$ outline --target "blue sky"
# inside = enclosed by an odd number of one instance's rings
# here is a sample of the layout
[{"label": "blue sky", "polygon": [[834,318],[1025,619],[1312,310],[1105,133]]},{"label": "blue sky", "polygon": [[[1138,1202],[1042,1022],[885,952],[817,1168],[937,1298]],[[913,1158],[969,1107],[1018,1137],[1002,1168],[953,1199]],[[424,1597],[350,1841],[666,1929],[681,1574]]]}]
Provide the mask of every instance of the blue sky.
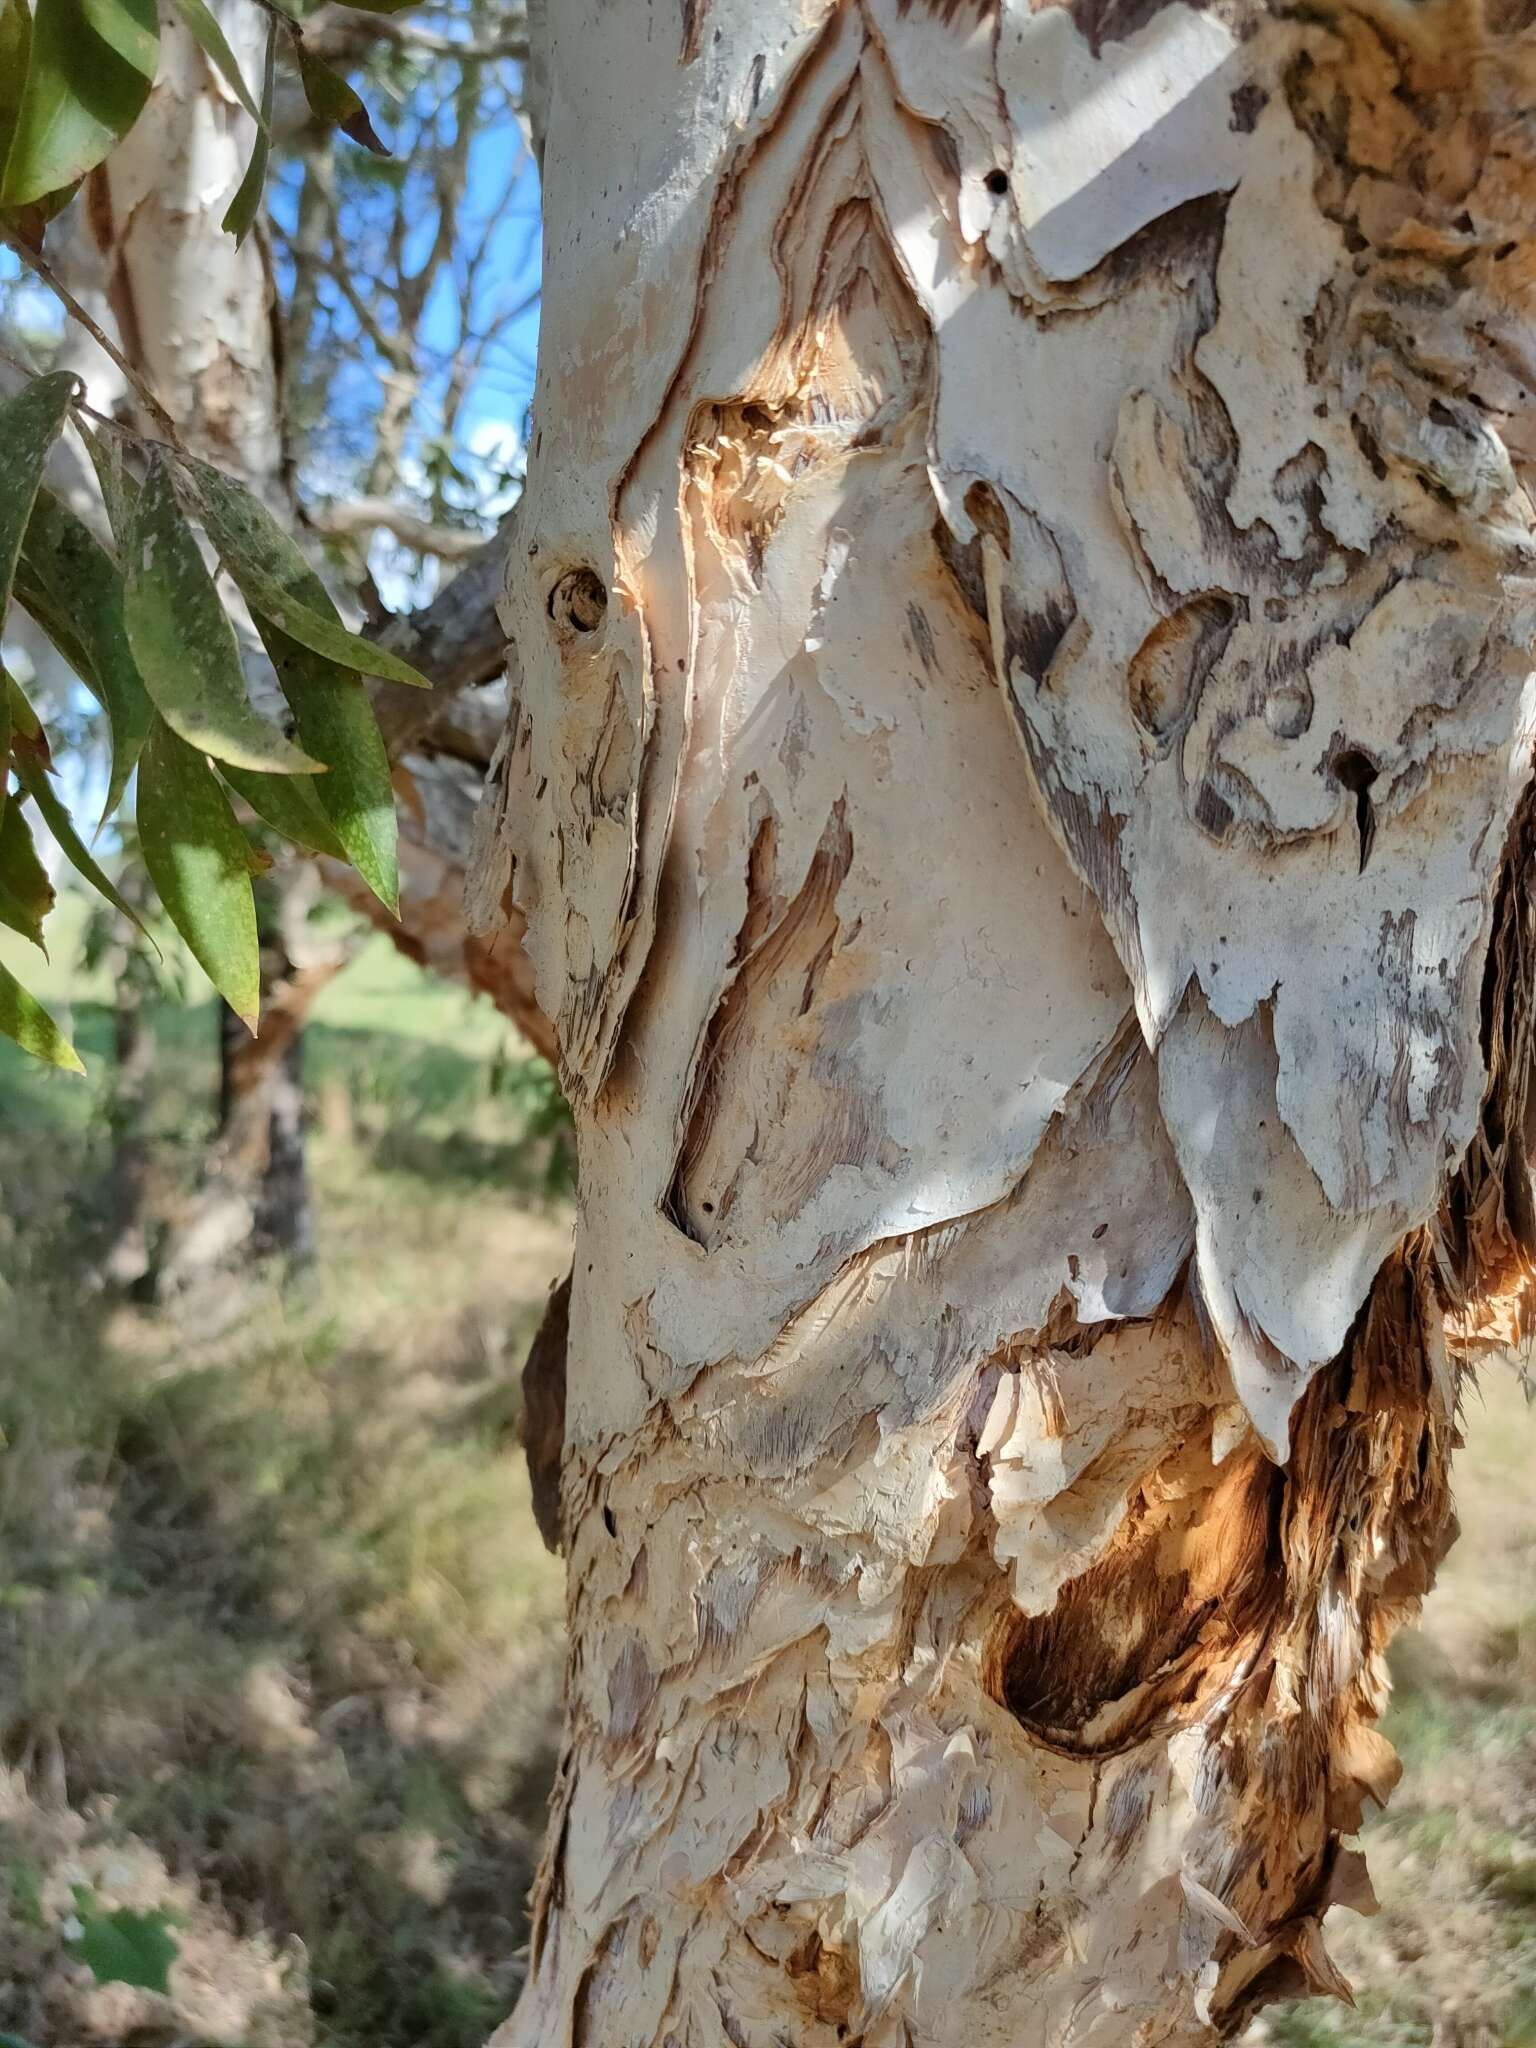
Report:
[{"label": "blue sky", "polygon": [[[504,60],[483,74],[491,119],[482,111],[471,124],[465,198],[456,215],[453,264],[440,273],[422,318],[424,388],[417,428],[422,447],[434,439],[451,367],[477,340],[493,333],[461,409],[456,453],[472,458],[521,442],[533,386],[538,324],[540,214],[538,173],[520,125],[507,108],[501,87],[515,85],[516,67]],[[413,276],[427,260],[437,233],[435,194],[428,171],[412,167],[418,138],[431,128],[441,146],[452,139],[457,113],[452,102],[434,103],[428,91],[417,90],[398,106],[374,90],[375,123],[397,151],[393,165],[381,167],[340,143],[347,156],[338,162],[346,238],[355,254],[353,281],[366,298],[369,276],[387,269],[386,230],[402,202],[408,219],[402,269]],[[377,357],[337,281],[323,278],[320,289],[334,339],[348,354],[333,383],[323,429],[315,436],[316,484],[344,472],[368,439],[368,420],[382,397]],[[300,181],[299,166],[291,164],[275,179],[268,206],[281,231],[293,229]],[[457,7],[433,20],[449,32],[469,30],[468,10]],[[472,252],[480,252],[473,289],[466,293],[462,275]],[[279,262],[280,289],[290,282]]]}]

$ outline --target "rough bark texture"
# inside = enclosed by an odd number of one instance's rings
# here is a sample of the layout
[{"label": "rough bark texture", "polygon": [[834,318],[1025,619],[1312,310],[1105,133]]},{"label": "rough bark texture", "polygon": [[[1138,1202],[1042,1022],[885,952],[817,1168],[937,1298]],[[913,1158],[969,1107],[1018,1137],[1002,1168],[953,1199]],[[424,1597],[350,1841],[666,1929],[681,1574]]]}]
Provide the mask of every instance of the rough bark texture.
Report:
[{"label": "rough bark texture", "polygon": [[471,854],[475,814],[488,768],[505,722],[507,648],[495,612],[515,510],[422,611],[393,619],[380,635],[383,643],[415,664],[435,685],[430,693],[384,682],[373,686],[374,705],[395,770],[400,841],[401,918],[391,919],[349,871],[324,863],[330,884],[418,963],[487,996],[545,1058],[555,1058],[553,1034],[534,997],[532,968],[521,945],[521,918],[509,909],[494,931],[481,935],[467,926],[464,910],[465,877]]},{"label": "rough bark texture", "polygon": [[817,2048],[1206,2042],[1277,1991],[1342,1990],[1319,1931],[1330,1899],[1368,1900],[1349,1832],[1392,1784],[1381,1653],[1448,1542],[1458,1372],[1470,1348],[1521,1324],[1533,1267],[1522,1143],[1529,1030],[1533,518],[1518,472],[1531,432],[1534,150],[1528,46],[1462,7],[899,0],[568,0],[546,21],[548,251],[535,452],[506,598],[522,679],[485,810],[480,914],[518,910],[578,1121],[582,1160],[561,1499],[570,1560],[568,1727],[514,2048]]}]

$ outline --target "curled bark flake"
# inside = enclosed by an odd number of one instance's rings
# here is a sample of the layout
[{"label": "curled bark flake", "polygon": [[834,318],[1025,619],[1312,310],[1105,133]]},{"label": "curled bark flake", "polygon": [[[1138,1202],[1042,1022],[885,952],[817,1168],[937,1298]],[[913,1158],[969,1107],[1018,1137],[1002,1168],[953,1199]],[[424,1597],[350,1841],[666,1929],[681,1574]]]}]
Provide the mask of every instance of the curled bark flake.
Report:
[{"label": "curled bark flake", "polygon": [[1159,746],[1171,741],[1193,712],[1206,676],[1219,658],[1237,617],[1236,603],[1221,593],[1199,595],[1152,629],[1130,662],[1127,679],[1133,718],[1152,741]]}]

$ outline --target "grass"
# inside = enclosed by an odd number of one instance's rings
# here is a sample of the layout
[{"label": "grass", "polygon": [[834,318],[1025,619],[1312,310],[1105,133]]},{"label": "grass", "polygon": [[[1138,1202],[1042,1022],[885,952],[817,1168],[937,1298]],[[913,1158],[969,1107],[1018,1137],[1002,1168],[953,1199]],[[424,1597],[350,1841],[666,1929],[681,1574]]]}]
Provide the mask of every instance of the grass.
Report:
[{"label": "grass", "polygon": [[[308,1040],[322,1258],[300,1289],[262,1277],[153,1312],[109,1306],[83,1284],[80,1256],[104,1170],[105,993],[55,961],[33,983],[70,1013],[92,1075],[82,1084],[0,1053],[0,1314],[8,1343],[0,1385],[0,2033],[59,2048],[478,2048],[516,1994],[524,1907],[553,1756],[559,1652],[559,1574],[536,1540],[512,1433],[519,1357],[567,1251],[559,1128],[545,1076],[489,1009],[428,981],[379,942],[325,993]],[[1536,2048],[1536,1423],[1510,1371],[1490,1366],[1470,1406],[1459,1483],[1464,1530],[1418,1632],[1399,1644],[1390,1730],[1408,1769],[1391,1808],[1368,1831],[1380,1916],[1330,1918],[1329,1943],[1356,1987],[1357,2008],[1314,2002],[1267,2014],[1250,2039],[1295,2048]],[[208,1127],[214,1080],[214,1022],[207,1006],[163,1013],[154,1126],[166,1202],[188,1182]],[[95,1981],[66,1936],[83,1895],[98,1910],[168,1915],[179,1951],[166,1994]]]},{"label": "grass", "polygon": [[[82,1084],[1,1053],[0,1307],[9,1339],[0,1408],[0,2029],[40,2048],[177,2041],[273,2048],[477,2048],[515,1996],[523,1915],[554,1751],[560,1581],[534,1530],[513,1429],[520,1357],[567,1251],[560,1135],[548,1078],[492,1013],[374,947],[326,993],[308,1044],[322,1259],[296,1288],[258,1274],[152,1312],[113,1306],[84,1284],[81,1256],[104,1175],[106,1007],[88,987],[69,1007],[90,1075]],[[215,1075],[213,1011],[207,1007],[161,1014],[153,1120],[165,1202],[190,1180],[210,1115]],[[166,1993],[95,1981],[67,1939],[82,1894],[103,1912],[170,1913],[179,1954]]]}]

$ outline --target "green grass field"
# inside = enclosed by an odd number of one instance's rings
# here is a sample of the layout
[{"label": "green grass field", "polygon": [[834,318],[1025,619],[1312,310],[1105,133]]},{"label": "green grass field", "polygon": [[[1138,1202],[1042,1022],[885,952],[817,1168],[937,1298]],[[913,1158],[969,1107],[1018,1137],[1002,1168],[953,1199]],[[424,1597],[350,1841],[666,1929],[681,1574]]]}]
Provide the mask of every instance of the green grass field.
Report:
[{"label": "green grass field", "polygon": [[[308,1046],[322,1258],[299,1286],[262,1275],[150,1311],[110,1304],[92,1290],[82,1257],[105,1174],[106,986],[74,974],[65,950],[31,982],[66,1011],[92,1072],[84,1082],[38,1069],[0,1045],[0,1310],[7,1338],[0,1386],[0,2035],[52,2048],[478,2048],[515,1995],[529,1883],[552,1761],[559,1679],[559,1575],[534,1533],[514,1430],[520,1356],[567,1250],[563,1141],[546,1074],[490,1009],[429,981],[378,940],[323,996]],[[1330,1920],[1330,1943],[1357,1989],[1357,2009],[1314,2003],[1269,2015],[1251,2037],[1297,2048],[1536,2048],[1536,1425],[1510,1368],[1490,1368],[1469,1407],[1460,1485],[1464,1530],[1419,1633],[1401,1643],[1391,1724],[1408,1772],[1391,1810],[1369,1829],[1380,1916]],[[164,1203],[189,1186],[211,1120],[214,1020],[206,1005],[162,1011],[153,1123]],[[102,1925],[175,1944],[164,1990],[96,1979],[86,1951]]]}]

